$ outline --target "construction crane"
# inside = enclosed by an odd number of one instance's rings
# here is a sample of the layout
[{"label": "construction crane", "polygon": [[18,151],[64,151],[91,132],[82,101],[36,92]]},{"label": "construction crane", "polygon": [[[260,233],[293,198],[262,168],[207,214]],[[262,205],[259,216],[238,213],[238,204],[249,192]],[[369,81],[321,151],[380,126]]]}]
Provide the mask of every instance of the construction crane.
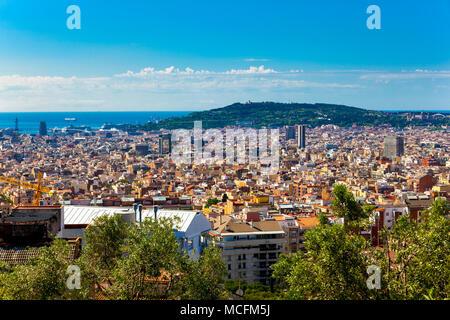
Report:
[{"label": "construction crane", "polygon": [[41,200],[42,193],[52,194],[53,192],[54,191],[49,188],[42,186],[42,176],[43,176],[42,172],[38,172],[37,183],[38,184],[34,184],[23,181],[13,178],[11,178],[0,176],[0,182],[3,182],[25,188],[30,189],[35,191],[33,198],[33,205],[35,206],[39,206],[40,198]]}]

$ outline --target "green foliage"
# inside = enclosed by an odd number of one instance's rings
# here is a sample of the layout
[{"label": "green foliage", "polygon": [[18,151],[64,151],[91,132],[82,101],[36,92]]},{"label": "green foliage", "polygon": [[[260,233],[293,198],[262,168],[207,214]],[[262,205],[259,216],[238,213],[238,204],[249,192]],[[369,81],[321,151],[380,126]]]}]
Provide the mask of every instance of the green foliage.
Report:
[{"label": "green foliage", "polygon": [[327,225],[331,222],[330,221],[326,214],[322,212],[320,212],[319,215],[319,224],[322,225]]},{"label": "green foliage", "polygon": [[206,203],[205,206],[205,208],[209,208],[211,206],[219,203],[220,201],[216,198],[209,198]]},{"label": "green foliage", "polygon": [[420,224],[410,220],[408,216],[401,216],[391,231],[384,233],[387,244],[384,248],[373,254],[374,262],[382,268],[382,290],[379,294],[388,299],[450,299],[450,221],[437,212],[432,212]]},{"label": "green foliage", "polygon": [[355,199],[352,193],[348,189],[346,185],[342,184],[337,184],[334,186],[333,193],[332,208],[337,215],[344,218],[344,223],[358,222],[365,218],[367,218],[369,214],[370,207],[363,208]]},{"label": "green foliage", "polygon": [[279,298],[280,292],[277,291],[273,292],[270,289],[270,287],[257,282],[256,283],[250,284],[246,289],[244,295],[244,299],[247,300],[278,300]]},{"label": "green foliage", "polygon": [[[181,250],[173,229],[180,220],[161,217],[157,220],[150,218],[145,219],[141,225],[124,223],[119,215],[98,217],[85,232],[85,246],[80,257],[73,262],[70,257],[71,246],[64,240],[55,240],[51,246],[39,249],[39,256],[26,264],[16,266],[0,265],[0,299],[97,299],[101,297],[107,299],[177,299],[182,297],[192,299],[216,299],[224,297],[221,286],[225,273],[225,264],[216,248],[208,247],[197,261],[189,259],[187,253]],[[81,289],[68,290],[66,284],[69,274],[65,274],[69,265],[77,265],[81,271]]]},{"label": "green foliage", "polygon": [[332,124],[345,127],[349,127],[355,124],[362,126],[377,126],[383,124],[390,124],[395,127],[416,126],[427,126],[431,124],[435,126],[445,125],[449,125],[450,121],[448,118],[438,119],[416,119],[407,122],[406,118],[396,113],[388,113],[380,111],[367,110],[350,106],[318,103],[315,104],[295,103],[257,102],[249,104],[235,103],[225,107],[204,111],[194,112],[182,117],[173,117],[159,121],[157,124],[153,123],[137,126],[137,129],[150,130],[158,130],[162,128],[169,129],[192,129],[194,121],[201,120],[203,128],[221,128],[232,125],[236,125],[237,121],[241,121],[250,122],[252,127],[279,127],[287,125],[293,125],[302,123],[311,126],[318,126]]},{"label": "green foliage", "polygon": [[243,293],[243,300],[275,300],[279,299],[281,294],[279,290],[271,291],[270,287],[257,282],[256,283],[248,284],[244,281],[232,280],[225,280],[224,285],[225,283],[225,289],[228,293],[228,295],[235,294],[240,287]]},{"label": "green foliage", "polygon": [[366,270],[369,263],[364,251],[367,247],[367,243],[361,236],[346,232],[342,225],[321,225],[305,233],[307,253],[299,251],[293,255],[282,255],[278,263],[273,266],[274,271],[273,275],[287,291],[285,298],[296,299],[366,299],[371,296],[366,284]]},{"label": "green foliage", "polygon": [[[307,253],[299,252],[293,255],[282,255],[277,263],[273,265],[274,271],[273,275],[285,291],[284,299],[410,299],[450,299],[450,222],[443,214],[443,206],[440,200],[436,200],[428,214],[418,223],[410,220],[409,216],[401,216],[391,230],[386,229],[381,233],[386,243],[382,248],[373,248],[360,236],[353,232],[346,232],[345,227],[338,225],[321,225],[305,233]],[[368,278],[367,269],[369,265],[379,266],[381,273],[381,289],[369,290],[366,283]],[[363,210],[373,210],[369,207]]]},{"label": "green foliage", "polygon": [[445,216],[450,214],[450,210],[448,201],[445,198],[439,197],[432,203],[430,210],[431,213],[436,215]]},{"label": "green foliage", "polygon": [[0,299],[9,300],[41,300],[56,299],[73,298],[71,292],[67,289],[66,284],[67,275],[66,272],[68,267],[74,263],[70,258],[70,253],[71,247],[66,241],[60,240],[55,240],[51,246],[40,248],[37,257],[32,259],[28,264],[5,267],[3,267],[3,272],[0,272]]},{"label": "green foliage", "polygon": [[[176,237],[173,231],[174,219],[162,218],[156,220],[152,218],[147,218],[143,222],[140,228],[132,228],[123,250],[127,254],[119,260],[117,267],[113,272],[114,284],[108,292],[113,298],[130,300],[135,299],[154,299],[169,298],[171,288],[177,280],[177,272],[179,272],[179,266],[183,260],[183,253],[179,252],[179,245]],[[168,286],[160,286],[160,282],[168,281]]]},{"label": "green foliage", "polygon": [[191,272],[185,272],[185,274],[180,292],[183,299],[200,300],[210,300],[223,299],[226,297],[224,289],[222,289],[223,280],[227,273],[226,268],[218,248],[209,245],[203,252],[203,254],[199,259],[188,261],[187,269]]},{"label": "green foliage", "polygon": [[225,192],[222,196],[222,202],[225,202],[223,203],[227,202],[228,198],[228,196]]},{"label": "green foliage", "polygon": [[123,221],[121,215],[108,216],[104,215],[94,219],[93,223],[85,230],[85,239],[86,245],[83,251],[84,256],[94,265],[102,271],[105,270],[112,270],[116,265],[117,261],[123,253],[123,246],[126,239],[129,235],[131,227]]},{"label": "green foliage", "polygon": [[0,194],[1,198],[2,198],[6,201],[11,204],[13,204],[13,202],[8,196],[4,194]]}]

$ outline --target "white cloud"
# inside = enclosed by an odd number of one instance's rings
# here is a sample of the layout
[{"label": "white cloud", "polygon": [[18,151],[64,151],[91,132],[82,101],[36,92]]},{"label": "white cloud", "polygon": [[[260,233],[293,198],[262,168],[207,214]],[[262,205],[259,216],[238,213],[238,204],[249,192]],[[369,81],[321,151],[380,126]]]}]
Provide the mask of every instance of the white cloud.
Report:
[{"label": "white cloud", "polygon": [[273,69],[267,69],[262,65],[258,67],[254,67],[252,66],[248,68],[250,69],[239,70],[235,70],[233,69],[229,71],[226,71],[225,74],[263,74],[272,73],[276,73],[278,72]]},{"label": "white cloud", "polygon": [[164,69],[158,70],[153,67],[147,67],[143,69],[138,72],[128,71],[126,73],[115,75],[117,77],[128,77],[143,78],[155,75],[187,75],[191,74],[202,75],[209,75],[232,74],[256,74],[279,73],[273,69],[267,69],[262,65],[258,67],[251,66],[247,69],[233,69],[223,72],[212,71],[204,70],[195,70],[188,67],[182,70],[173,66]]},{"label": "white cloud", "polygon": [[[195,107],[215,105],[219,106],[236,101],[257,100],[270,100],[289,101],[306,97],[323,101],[320,97],[333,97],[341,95],[354,96],[357,89],[366,88],[367,84],[361,80],[365,74],[345,75],[341,73],[305,72],[301,70],[281,71],[261,66],[252,66],[247,69],[229,69],[225,71],[198,70],[188,67],[180,69],[174,66],[160,69],[148,67],[138,71],[130,71],[105,77],[81,77],[0,75],[0,111],[20,110],[33,111],[39,109],[44,111],[52,107],[59,107],[63,110],[69,108],[135,107],[190,106]],[[417,74],[430,74],[427,72],[413,72]],[[390,79],[381,78],[374,80],[387,81]]]},{"label": "white cloud", "polygon": [[450,71],[445,70],[441,71],[433,71],[427,70],[417,69],[413,71],[407,71],[403,70],[402,72],[392,73],[381,72],[361,75],[359,79],[372,80],[397,80],[428,79],[437,79],[450,78]]}]

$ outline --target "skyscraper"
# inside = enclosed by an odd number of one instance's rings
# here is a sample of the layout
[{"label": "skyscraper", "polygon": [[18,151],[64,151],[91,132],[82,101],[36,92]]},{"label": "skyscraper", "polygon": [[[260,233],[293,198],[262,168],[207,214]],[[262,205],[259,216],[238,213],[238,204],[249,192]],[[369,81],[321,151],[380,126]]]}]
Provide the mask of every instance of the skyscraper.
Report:
[{"label": "skyscraper", "polygon": [[295,138],[295,130],[296,130],[295,126],[289,126],[288,128],[287,126],[286,135],[286,140],[296,139]]},{"label": "skyscraper", "polygon": [[297,138],[298,148],[303,149],[306,147],[306,133],[305,135],[306,130],[306,126],[304,125],[298,125],[297,128]]},{"label": "skyscraper", "polygon": [[43,136],[47,135],[47,128],[46,123],[45,121],[41,121],[40,124],[39,129],[39,133],[42,137]]},{"label": "skyscraper", "polygon": [[171,134],[165,134],[159,136],[159,153],[162,154],[170,154],[171,152]]},{"label": "skyscraper", "polygon": [[397,157],[399,157],[403,155],[404,151],[404,141],[403,137],[393,135],[391,136],[386,136],[384,140],[384,149],[383,156],[386,158],[393,160]]},{"label": "skyscraper", "polygon": [[14,143],[19,143],[20,141],[19,134],[18,119],[16,116],[15,123],[15,129],[12,133],[12,137],[11,142]]}]

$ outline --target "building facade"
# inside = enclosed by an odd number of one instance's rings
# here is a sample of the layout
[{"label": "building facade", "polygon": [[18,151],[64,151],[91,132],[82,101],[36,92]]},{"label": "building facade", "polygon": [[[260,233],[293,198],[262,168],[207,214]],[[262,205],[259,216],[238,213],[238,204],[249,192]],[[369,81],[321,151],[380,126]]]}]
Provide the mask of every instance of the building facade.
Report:
[{"label": "building facade", "polygon": [[403,137],[397,136],[386,136],[384,140],[384,145],[383,156],[391,160],[395,160],[397,157],[401,157],[404,153],[404,141]]},{"label": "building facade", "polygon": [[303,149],[306,147],[306,126],[304,125],[298,125],[297,128],[297,140],[298,148]]},{"label": "building facade", "polygon": [[222,255],[228,271],[227,280],[241,280],[250,283],[259,282],[266,285],[270,285],[272,271],[270,266],[278,261],[279,255],[283,252],[285,240],[285,233],[277,221],[262,221],[249,223],[229,221],[212,233],[215,244],[222,249]]}]

